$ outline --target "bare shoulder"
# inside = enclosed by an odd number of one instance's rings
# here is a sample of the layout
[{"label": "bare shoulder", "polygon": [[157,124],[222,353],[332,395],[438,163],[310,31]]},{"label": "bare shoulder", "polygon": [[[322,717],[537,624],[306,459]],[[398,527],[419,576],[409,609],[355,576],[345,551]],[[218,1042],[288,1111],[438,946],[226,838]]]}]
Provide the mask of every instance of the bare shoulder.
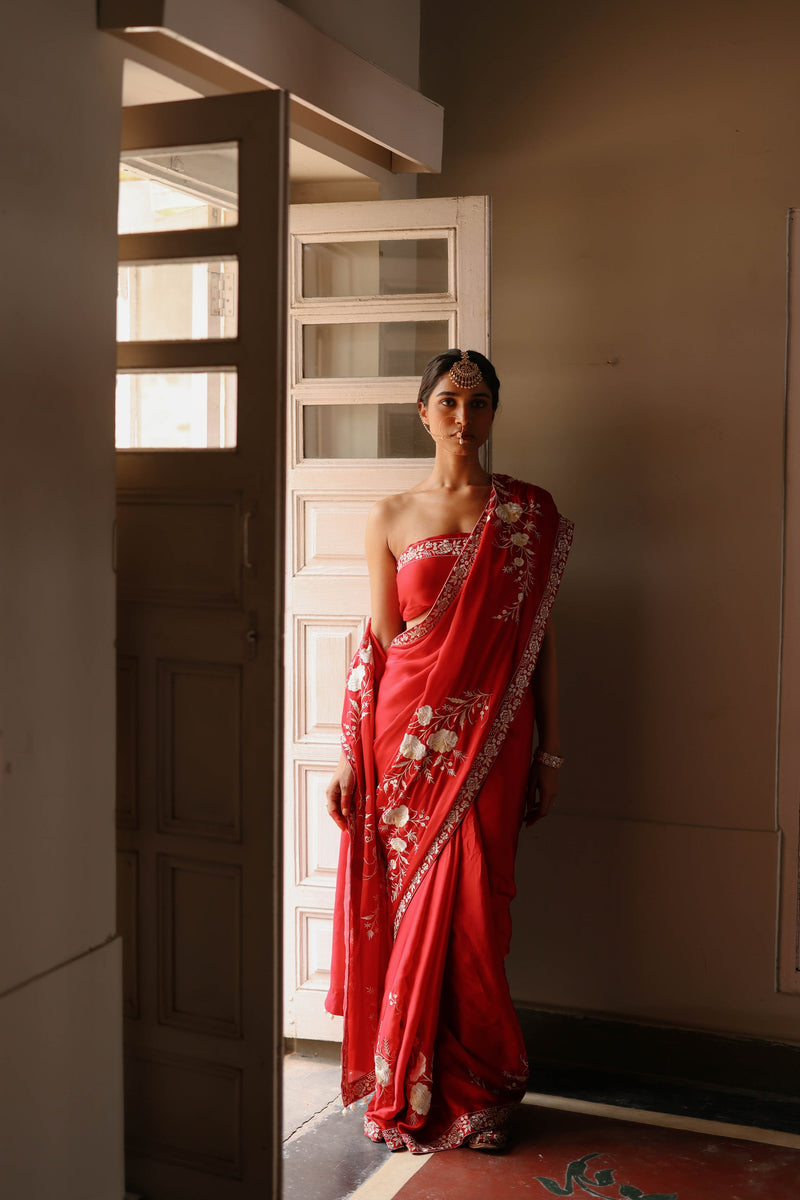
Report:
[{"label": "bare shoulder", "polygon": [[382,533],[389,539],[390,534],[397,523],[408,511],[411,501],[411,493],[405,492],[384,497],[377,501],[370,510],[368,516],[368,528],[373,534]]}]

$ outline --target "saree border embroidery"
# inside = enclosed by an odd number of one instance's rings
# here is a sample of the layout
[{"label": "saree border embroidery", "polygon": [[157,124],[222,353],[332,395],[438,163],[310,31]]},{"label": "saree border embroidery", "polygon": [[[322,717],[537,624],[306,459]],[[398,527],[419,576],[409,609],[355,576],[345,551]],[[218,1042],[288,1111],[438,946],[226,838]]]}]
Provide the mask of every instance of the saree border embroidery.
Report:
[{"label": "saree border embroidery", "polygon": [[384,1142],[391,1150],[398,1150],[406,1147],[416,1154],[431,1153],[458,1147],[472,1134],[490,1129],[502,1129],[508,1124],[511,1112],[518,1106],[518,1100],[506,1104],[494,1106],[471,1113],[463,1114],[457,1118],[444,1134],[430,1142],[420,1142],[407,1130],[400,1130],[395,1126],[382,1130],[378,1124],[365,1115],[364,1122],[364,1133],[374,1142]]},{"label": "saree border embroidery", "polygon": [[486,740],[439,832],[408,884],[396,910],[392,934],[396,938],[402,919],[412,899],[432,865],[472,804],[500,750],[505,737],[529,685],[544,636],[548,618],[556,597],[572,542],[573,524],[565,518],[560,516],[550,564],[548,578],[527,644],[509,684]]},{"label": "saree border embroidery", "polygon": [[456,556],[460,553],[464,543],[471,535],[464,533],[420,540],[412,543],[403,550],[396,561],[397,573],[410,562],[445,556]]}]

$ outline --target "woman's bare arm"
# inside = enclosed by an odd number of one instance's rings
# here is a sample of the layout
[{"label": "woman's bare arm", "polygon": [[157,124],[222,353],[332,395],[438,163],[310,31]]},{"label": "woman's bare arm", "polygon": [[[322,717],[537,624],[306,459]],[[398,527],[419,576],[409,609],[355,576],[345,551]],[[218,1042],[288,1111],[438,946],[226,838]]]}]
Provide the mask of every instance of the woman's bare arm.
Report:
[{"label": "woman's bare arm", "polygon": [[389,502],[381,501],[372,507],[367,520],[365,546],[370,581],[371,615],[372,632],[385,650],[404,627],[400,613],[396,580],[397,570],[394,556],[389,548],[388,537],[390,518]]}]

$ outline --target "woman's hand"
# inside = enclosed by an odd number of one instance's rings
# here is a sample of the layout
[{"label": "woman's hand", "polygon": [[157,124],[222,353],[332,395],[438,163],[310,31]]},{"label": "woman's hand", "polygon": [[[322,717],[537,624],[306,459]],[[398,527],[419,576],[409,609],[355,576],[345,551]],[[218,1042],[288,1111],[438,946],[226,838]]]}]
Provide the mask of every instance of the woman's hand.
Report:
[{"label": "woman's hand", "polygon": [[347,820],[350,812],[354,781],[353,772],[343,752],[335,771],[325,791],[327,812],[341,830],[346,831],[348,827]]},{"label": "woman's hand", "polygon": [[530,826],[548,815],[558,795],[558,769],[535,761],[531,765],[528,778],[528,787],[525,814],[525,825]]}]

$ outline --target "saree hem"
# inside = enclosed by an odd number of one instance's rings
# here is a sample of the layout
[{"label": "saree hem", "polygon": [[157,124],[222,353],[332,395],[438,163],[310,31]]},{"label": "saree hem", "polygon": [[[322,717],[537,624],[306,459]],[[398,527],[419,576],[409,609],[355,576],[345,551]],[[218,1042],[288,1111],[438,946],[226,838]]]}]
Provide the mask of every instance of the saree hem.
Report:
[{"label": "saree hem", "polygon": [[519,1100],[509,1104],[497,1105],[470,1113],[461,1114],[442,1135],[430,1142],[419,1142],[408,1129],[401,1129],[396,1125],[383,1129],[367,1115],[364,1119],[364,1132],[369,1139],[378,1143],[383,1142],[392,1150],[408,1149],[412,1154],[427,1154],[457,1148],[475,1133],[491,1130],[502,1130],[507,1127],[511,1114],[519,1105]]},{"label": "saree hem", "polygon": [[360,1077],[352,1084],[342,1084],[341,1089],[342,1098],[345,1108],[371,1094],[376,1089],[376,1076],[374,1070],[368,1074]]}]

